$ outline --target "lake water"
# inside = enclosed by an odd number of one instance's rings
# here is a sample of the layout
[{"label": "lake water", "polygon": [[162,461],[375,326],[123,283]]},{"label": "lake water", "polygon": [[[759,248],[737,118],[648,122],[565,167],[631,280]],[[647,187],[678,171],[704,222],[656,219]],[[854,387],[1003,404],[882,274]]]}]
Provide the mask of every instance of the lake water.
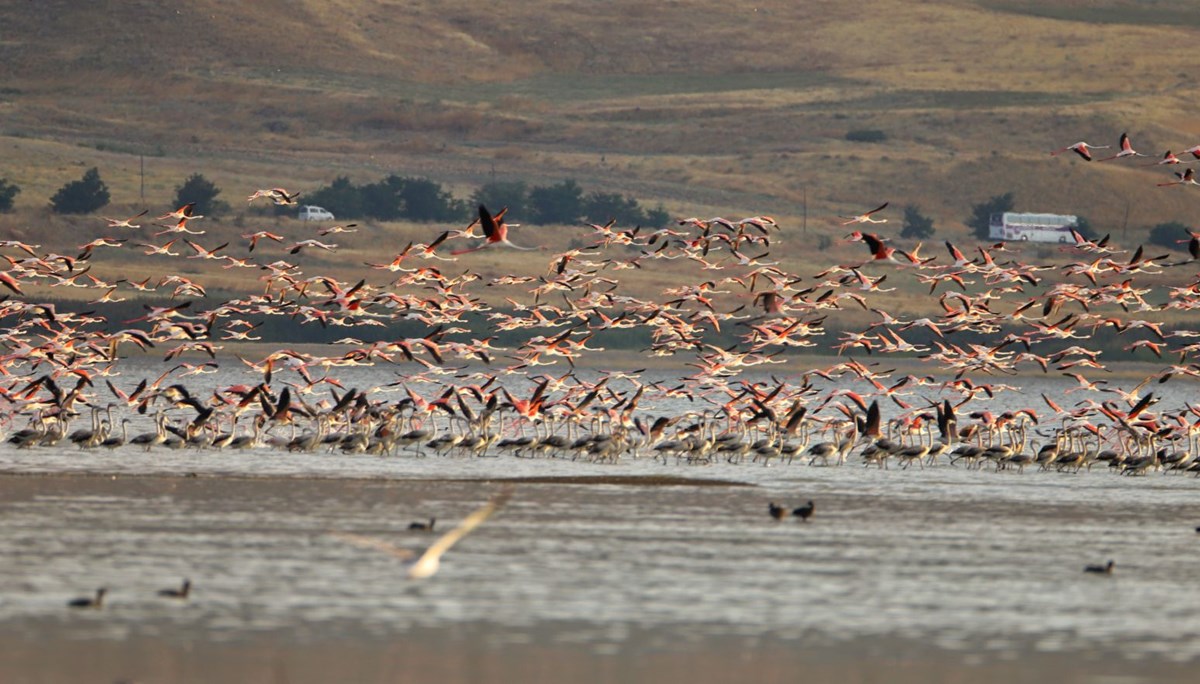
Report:
[{"label": "lake water", "polygon": [[[1059,672],[1068,680],[1102,673],[1140,681],[1186,680],[1200,656],[1200,598],[1192,576],[1200,558],[1200,479],[1174,473],[1125,478],[1103,468],[1081,473],[982,471],[942,465],[922,470],[800,466],[716,463],[693,467],[646,458],[599,464],[549,458],[376,456],[320,452],[19,449],[0,446],[0,635],[0,665],[19,675],[3,681],[77,681],[84,672],[144,681],[205,681],[205,672],[243,681],[396,681],[411,671],[448,681],[717,681],[749,674],[766,681],[795,681],[795,668],[814,668],[832,679],[990,681]],[[409,522],[437,517],[439,530],[449,528],[500,489],[502,481],[515,486],[510,504],[446,555],[438,576],[410,583],[395,558],[342,541],[334,532],[360,533],[419,550],[437,536],[407,530]],[[775,521],[766,514],[768,501],[797,506],[815,501],[813,519]],[[65,601],[108,586],[104,610],[68,610]],[[154,595],[188,576],[196,584],[189,602]],[[1019,398],[1046,391],[1060,398],[1070,384],[1036,379]],[[1084,574],[1084,565],[1114,559],[1112,576]],[[68,664],[56,655],[64,647],[87,654]]]}]

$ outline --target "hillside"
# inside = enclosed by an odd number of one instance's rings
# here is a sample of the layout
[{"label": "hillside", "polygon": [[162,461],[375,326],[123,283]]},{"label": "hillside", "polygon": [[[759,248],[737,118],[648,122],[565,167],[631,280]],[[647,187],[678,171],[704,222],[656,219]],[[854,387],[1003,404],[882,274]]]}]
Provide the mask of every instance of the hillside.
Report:
[{"label": "hillside", "polygon": [[[586,188],[625,193],[683,215],[775,215],[784,226],[837,234],[835,217],[888,201],[897,207],[912,203],[934,218],[939,237],[962,239],[970,205],[1012,190],[1020,209],[1085,214],[1101,233],[1129,228],[1132,242],[1143,227],[1170,220],[1189,222],[1194,199],[1187,189],[1154,187],[1168,172],[1127,160],[1102,165],[1046,153],[1077,140],[1113,145],[1123,130],[1151,157],[1200,143],[1188,96],[1196,84],[1187,43],[1200,20],[1200,10],[1163,2],[1059,2],[1051,12],[1032,2],[870,0],[856,4],[767,0],[752,8],[712,1],[587,3],[355,2],[201,0],[178,8],[142,1],[103,7],[64,2],[18,3],[7,10],[0,51],[10,74],[1,90],[0,175],[22,186],[17,215],[0,217],[0,228],[37,231],[49,195],[90,166],[99,166],[119,207],[168,205],[180,180],[198,170],[226,189],[226,200],[266,183],[311,190],[343,174],[364,182],[388,173],[428,176],[464,196],[488,180],[520,179],[542,184],[575,177]],[[846,141],[853,130],[882,130],[888,139],[879,145]],[[806,240],[789,240],[787,257],[799,259]],[[139,157],[145,155],[145,202],[139,198]]]}]

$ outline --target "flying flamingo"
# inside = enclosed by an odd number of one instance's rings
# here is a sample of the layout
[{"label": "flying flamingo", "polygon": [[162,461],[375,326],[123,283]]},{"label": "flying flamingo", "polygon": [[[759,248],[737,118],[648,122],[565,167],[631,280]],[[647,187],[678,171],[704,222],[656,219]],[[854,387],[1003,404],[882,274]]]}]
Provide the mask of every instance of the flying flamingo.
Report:
[{"label": "flying flamingo", "polygon": [[1174,174],[1178,180],[1162,183],[1157,184],[1159,187],[1185,184],[1200,185],[1195,176],[1195,172],[1193,168],[1189,168],[1181,173],[1177,172]]},{"label": "flying flamingo", "polygon": [[295,198],[299,196],[300,192],[290,193],[282,188],[273,188],[269,189],[259,189],[247,198],[248,203],[258,198],[263,197],[270,199],[274,204],[283,206],[296,204]]},{"label": "flying flamingo", "polygon": [[194,214],[194,210],[196,202],[188,202],[172,212],[157,217],[157,220],[176,219],[186,219],[191,220],[203,218],[203,216]]},{"label": "flying flamingo", "polygon": [[1076,153],[1086,161],[1092,161],[1092,155],[1090,150],[1097,149],[1109,149],[1109,146],[1095,146],[1083,141],[1074,144],[1051,152],[1051,157],[1068,151],[1072,151]]},{"label": "flying flamingo", "polygon": [[847,236],[847,240],[854,241],[860,241],[867,245],[872,255],[872,260],[885,260],[896,261],[894,255],[896,250],[884,244],[884,239],[874,234],[855,231],[855,232]]},{"label": "flying flamingo", "polygon": [[1122,133],[1120,140],[1120,151],[1113,155],[1099,160],[1101,162],[1124,157],[1147,156],[1133,150],[1129,137],[1127,133]]},{"label": "flying flamingo", "polygon": [[134,229],[142,227],[138,224],[134,224],[131,222],[147,214],[149,210],[147,209],[131,217],[124,219],[115,219],[108,217],[102,217],[108,224],[108,228],[127,228]]},{"label": "flying flamingo", "polygon": [[524,251],[528,251],[536,249],[535,247],[524,247],[513,244],[508,240],[507,231],[510,226],[503,221],[503,217],[507,210],[507,206],[494,216],[488,211],[484,205],[480,204],[479,209],[480,223],[484,232],[485,242],[479,246],[451,251],[451,255],[458,255],[477,251],[494,246],[502,245]]},{"label": "flying flamingo", "polygon": [[1168,150],[1160,161],[1151,163],[1145,165],[1171,165],[1189,163],[1194,160],[1185,161],[1180,159],[1172,151]]},{"label": "flying flamingo", "polygon": [[279,243],[282,243],[284,239],[282,236],[263,230],[248,234],[244,234],[240,237],[250,239],[250,246],[248,251],[252,252],[260,239],[269,239]]},{"label": "flying flamingo", "polygon": [[847,219],[840,225],[846,225],[854,223],[882,223],[887,222],[887,219],[875,219],[871,216],[887,207],[889,203],[885,202],[877,208],[862,214],[853,217],[841,216],[838,218]]},{"label": "flying flamingo", "polygon": [[1195,159],[1200,160],[1200,145],[1196,145],[1184,150],[1179,153],[1181,155],[1191,154]]}]

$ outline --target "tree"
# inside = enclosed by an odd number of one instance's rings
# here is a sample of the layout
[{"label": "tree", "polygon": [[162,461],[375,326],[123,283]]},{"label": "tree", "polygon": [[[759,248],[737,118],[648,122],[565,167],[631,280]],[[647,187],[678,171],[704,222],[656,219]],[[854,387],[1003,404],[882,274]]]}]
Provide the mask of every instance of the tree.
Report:
[{"label": "tree", "polygon": [[661,228],[666,226],[671,219],[670,215],[660,203],[653,209],[647,210],[643,226],[651,228]]},{"label": "tree", "polygon": [[5,178],[0,178],[0,212],[6,212],[11,210],[13,206],[15,196],[21,192],[20,188],[16,185],[11,183]]},{"label": "tree", "polygon": [[364,215],[363,189],[352,184],[347,176],[339,176],[329,185],[321,188],[309,195],[306,203],[322,207],[328,210],[341,219],[358,219]]},{"label": "tree", "polygon": [[1184,250],[1189,239],[1190,230],[1187,225],[1179,222],[1168,222],[1155,225],[1149,232],[1148,241],[1152,244],[1178,250]]},{"label": "tree", "polygon": [[854,142],[866,142],[871,143],[884,142],[887,138],[886,133],[880,130],[872,129],[849,130],[845,135],[845,139]]},{"label": "tree", "polygon": [[574,180],[569,179],[552,186],[539,186],[532,189],[529,194],[530,222],[538,224],[577,224],[583,214],[583,191]]},{"label": "tree", "polygon": [[926,239],[932,237],[935,232],[932,219],[921,214],[917,206],[912,204],[905,206],[904,211],[903,225],[900,234],[901,237],[911,239]]},{"label": "tree", "polygon": [[480,187],[471,197],[472,204],[477,205],[481,204],[494,211],[506,206],[510,209],[507,216],[518,222],[525,219],[528,213],[528,201],[529,191],[525,181],[500,181],[486,184]]},{"label": "tree", "polygon": [[976,238],[983,240],[989,240],[991,215],[1012,211],[1014,206],[1014,195],[1010,192],[1003,195],[994,196],[986,202],[972,206],[972,217],[965,223],[972,228]]},{"label": "tree", "polygon": [[183,184],[175,188],[176,194],[174,206],[178,207],[190,203],[196,203],[193,210],[196,215],[211,215],[219,213],[228,207],[227,203],[217,201],[216,197],[221,191],[214,183],[199,173],[195,173],[185,180]]},{"label": "tree", "polygon": [[402,212],[404,217],[411,220],[428,222],[437,221],[452,221],[463,220],[468,215],[466,203],[455,199],[450,192],[444,190],[440,184],[425,178],[403,178],[398,195],[403,207]]},{"label": "tree", "polygon": [[361,187],[362,207],[364,215],[387,221],[400,219],[401,215],[401,201],[400,194],[404,180],[392,173],[386,178],[376,183],[366,185]]},{"label": "tree", "polygon": [[618,226],[632,227],[636,225],[641,225],[644,215],[636,200],[616,193],[593,192],[589,194],[584,202],[583,209],[584,216],[589,222],[602,224],[615,219]]},{"label": "tree", "polygon": [[97,166],[86,171],[81,180],[69,182],[59,189],[51,199],[53,211],[62,214],[79,214],[90,213],[106,206],[109,202],[110,196],[106,185],[100,178]]}]

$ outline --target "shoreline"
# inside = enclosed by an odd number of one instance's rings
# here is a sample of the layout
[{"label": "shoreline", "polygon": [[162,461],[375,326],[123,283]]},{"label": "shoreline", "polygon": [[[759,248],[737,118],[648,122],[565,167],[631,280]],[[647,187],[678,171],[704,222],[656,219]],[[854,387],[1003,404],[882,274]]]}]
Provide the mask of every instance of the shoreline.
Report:
[{"label": "shoreline", "polygon": [[[761,682],[893,682],[897,684],[968,681],[983,684],[1052,680],[1068,684],[1107,680],[1133,683],[1190,682],[1194,676],[1194,663],[1130,658],[1105,650],[1049,651],[1035,639],[1001,649],[948,648],[927,640],[888,635],[840,639],[812,630],[798,630],[798,634],[757,637],[697,635],[691,625],[651,630],[629,625],[606,627],[608,634],[588,644],[561,637],[573,631],[565,625],[507,626],[479,620],[446,628],[421,628],[352,636],[311,624],[284,632],[255,633],[231,640],[203,639],[166,625],[155,635],[134,634],[124,639],[61,639],[52,625],[30,625],[27,631],[0,625],[0,634],[8,633],[0,646],[0,667],[11,684],[92,681],[174,682],[271,681],[299,684],[336,681],[373,682],[437,681],[446,684],[482,682],[581,683],[681,681],[702,682],[752,681]],[[72,658],[61,658],[63,648],[70,648]]]}]

